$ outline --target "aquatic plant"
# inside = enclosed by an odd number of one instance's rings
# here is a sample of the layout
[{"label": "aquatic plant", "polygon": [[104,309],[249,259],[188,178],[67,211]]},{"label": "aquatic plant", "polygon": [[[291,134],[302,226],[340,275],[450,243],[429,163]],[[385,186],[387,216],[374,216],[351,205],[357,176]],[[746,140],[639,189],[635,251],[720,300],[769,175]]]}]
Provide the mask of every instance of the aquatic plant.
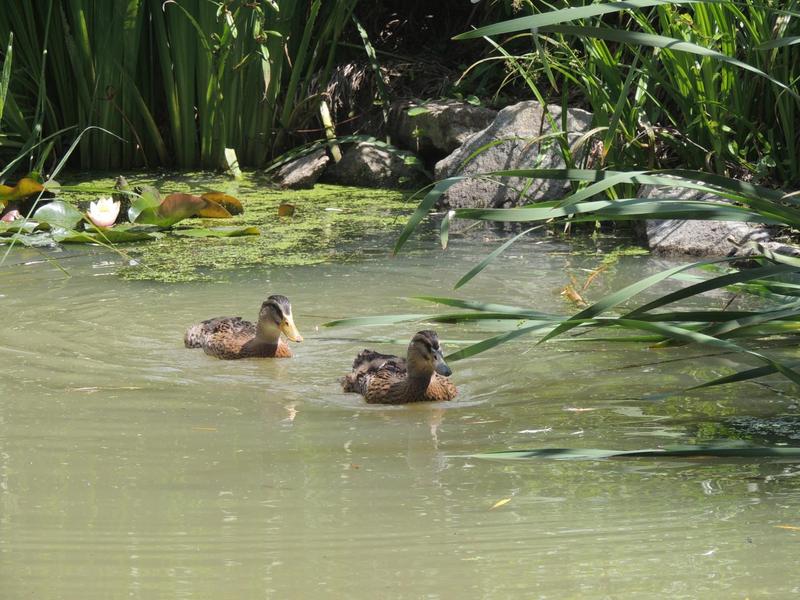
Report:
[{"label": "aquatic plant", "polygon": [[94,225],[98,227],[106,227],[113,226],[119,214],[121,205],[120,201],[115,201],[110,197],[103,197],[91,202],[87,212],[87,216]]},{"label": "aquatic plant", "polygon": [[696,460],[700,459],[753,458],[762,460],[766,458],[787,459],[800,459],[800,447],[787,447],[759,446],[744,442],[722,442],[697,445],[673,445],[657,448],[626,450],[562,448],[547,448],[520,450],[510,450],[473,454],[471,457],[494,460],[527,460],[531,459],[576,460],[633,459],[640,458],[659,459],[663,458],[676,459],[682,458]]},{"label": "aquatic plant", "polygon": [[10,2],[0,13],[0,40],[14,40],[13,66],[10,41],[3,56],[0,97],[6,100],[0,119],[0,153],[15,156],[20,149],[37,166],[56,146],[54,136],[96,125],[118,134],[123,141],[98,135],[81,142],[78,151],[81,167],[105,170],[155,165],[222,167],[227,149],[233,149],[241,165],[260,165],[293,144],[292,131],[317,110],[310,89],[313,79],[327,80],[339,47],[337,43],[358,0],[336,2],[280,0],[265,2],[186,0],[180,2],[149,0],[122,2],[90,2],[86,0],[41,0],[34,2]]},{"label": "aquatic plant", "polygon": [[[608,170],[564,169],[517,169],[483,174],[479,176],[559,179],[573,182],[574,192],[563,199],[508,209],[457,209],[448,213],[441,225],[442,246],[446,246],[451,218],[520,223],[620,221],[653,218],[706,219],[759,222],[796,228],[800,225],[800,202],[796,194],[723,176],[730,172],[783,182],[800,182],[796,126],[800,97],[794,86],[800,78],[800,65],[789,53],[799,37],[791,35],[798,22],[794,2],[786,6],[664,0],[633,0],[546,11],[470,31],[458,38],[485,37],[543,104],[546,99],[538,79],[562,92],[562,114],[567,106],[568,88],[577,87],[596,114],[593,135],[602,134],[595,168],[613,167]],[[542,342],[575,330],[606,328],[643,331],[648,335],[610,339],[641,340],[664,346],[694,343],[747,355],[765,364],[700,385],[717,385],[778,373],[800,385],[797,363],[780,360],[753,348],[756,343],[770,343],[777,337],[796,338],[800,316],[797,287],[781,279],[800,273],[800,261],[756,248],[764,254],[752,258],[761,268],[740,271],[732,269],[640,306],[629,306],[633,298],[645,289],[719,261],[703,261],[669,269],[609,295],[569,317],[546,315],[524,307],[511,307],[450,298],[428,300],[473,311],[443,315],[413,315],[409,317],[453,322],[500,318],[520,321],[516,328],[471,345],[448,357],[451,361],[471,356],[526,334],[540,334]],[[657,311],[664,306],[731,285],[739,292],[756,290],[770,301],[760,310]],[[460,175],[436,182],[423,198],[396,243],[396,253],[449,187],[464,178]],[[670,196],[656,200],[637,196],[641,184],[688,188],[722,197],[728,203],[692,201]],[[459,288],[483,270],[507,248],[539,226],[532,227],[503,243],[456,283]],[[523,38],[534,42],[535,51],[516,55],[487,36],[516,34],[504,43],[509,46]],[[658,164],[676,160],[697,170],[653,169]],[[573,164],[573,149],[562,145],[567,164]]]},{"label": "aquatic plant", "polygon": [[[700,261],[668,269],[599,299],[571,317],[548,314],[526,307],[507,306],[454,298],[426,298],[422,299],[470,311],[464,313],[393,315],[332,322],[328,325],[374,324],[401,321],[468,322],[499,319],[517,321],[517,327],[475,343],[446,357],[454,361],[473,356],[524,335],[541,335],[540,343],[579,329],[583,343],[600,339],[585,333],[603,328],[645,331],[646,337],[611,336],[601,340],[636,341],[665,346],[696,344],[745,355],[765,364],[702,384],[698,387],[743,381],[777,372],[800,385],[799,363],[783,360],[754,349],[754,345],[795,339],[800,329],[800,286],[784,279],[800,273],[800,259],[779,255],[757,246],[755,255],[748,258],[761,267],[740,270],[729,267],[707,279],[691,279],[691,285],[636,307],[634,297],[668,280],[680,280],[691,270],[712,265],[727,265],[741,257]],[[614,221],[649,218],[710,218],[733,221],[756,221],[795,227],[800,226],[800,200],[795,195],[707,173],[680,170],[626,172],[555,169],[551,170],[513,170],[491,173],[483,176],[542,177],[577,181],[587,186],[564,199],[508,209],[455,209],[441,223],[443,246],[447,241],[447,227],[451,218],[506,222],[549,222]],[[766,301],[762,309],[746,311],[723,309],[659,311],[663,307],[713,291],[729,289],[739,293],[757,293]],[[638,197],[597,200],[598,195],[618,185],[644,184],[680,187],[710,193],[726,199],[730,204],[667,198],[656,200]],[[394,248],[398,252],[448,187],[464,179],[460,175],[436,182],[410,217]],[[534,225],[503,243],[454,285],[458,289],[485,269],[511,245],[538,227]]]},{"label": "aquatic plant", "polygon": [[[227,204],[237,215],[243,211],[242,205],[236,198],[220,192],[208,192],[200,196],[184,193],[172,193],[163,198],[155,187],[147,186],[137,192],[125,184],[122,193],[134,197],[127,212],[129,222],[116,225],[120,214],[121,202],[109,196],[91,200],[85,213],[60,195],[70,189],[51,180],[43,184],[31,178],[23,178],[14,186],[3,186],[0,190],[0,202],[33,200],[25,216],[16,211],[13,219],[2,219],[10,224],[0,226],[0,243],[6,240],[35,247],[60,243],[97,243],[113,249],[113,244],[156,239],[179,222],[192,217],[229,219],[233,216],[221,203]],[[194,238],[207,237],[232,237],[261,234],[257,227],[196,227],[175,232],[177,235]],[[42,201],[40,195],[47,190],[57,190],[60,194]]]},{"label": "aquatic plant", "polygon": [[461,40],[484,39],[496,53],[486,61],[503,61],[510,70],[505,84],[515,80],[525,84],[539,101],[554,98],[565,106],[579,104],[593,111],[600,150],[595,157],[602,168],[653,168],[676,165],[790,185],[800,183],[800,159],[797,124],[800,120],[800,64],[795,53],[800,27],[798,2],[739,3],[730,1],[633,0],[629,2],[596,3],[560,9],[525,4],[533,14],[471,30],[455,37]]}]

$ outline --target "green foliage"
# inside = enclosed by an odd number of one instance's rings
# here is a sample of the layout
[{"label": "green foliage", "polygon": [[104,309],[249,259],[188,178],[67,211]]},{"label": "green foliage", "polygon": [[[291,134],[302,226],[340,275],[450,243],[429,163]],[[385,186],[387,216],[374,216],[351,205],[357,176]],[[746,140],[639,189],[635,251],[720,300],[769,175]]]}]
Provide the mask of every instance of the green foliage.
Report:
[{"label": "green foliage", "polygon": [[726,1],[633,0],[629,2],[600,3],[562,9],[543,8],[541,13],[498,23],[461,34],[457,39],[510,35],[500,43],[488,40],[537,98],[565,96],[567,90],[580,89],[579,98],[594,111],[597,126],[604,130],[600,165],[615,168],[664,166],[674,161],[698,169],[707,167],[718,173],[747,174],[789,185],[800,183],[800,165],[797,124],[800,120],[800,97],[796,89],[800,76],[800,65],[793,48],[800,38],[798,2],[739,3]]},{"label": "green foliage", "polygon": [[241,226],[239,227],[233,226],[231,227],[197,228],[175,229],[173,233],[178,236],[199,238],[202,237],[214,237],[218,238],[247,236],[252,235],[260,235],[260,231],[257,227],[251,226]]},{"label": "green foliage", "polygon": [[[442,228],[449,227],[449,217],[500,222],[548,222],[557,219],[575,222],[616,221],[657,218],[708,219],[731,221],[758,222],[800,228],[800,198],[777,190],[704,172],[679,169],[655,171],[599,171],[580,169],[515,169],[480,174],[485,178],[519,177],[528,178],[570,180],[584,187],[560,200],[535,203],[515,208],[457,208],[442,223]],[[644,184],[683,188],[715,195],[730,202],[726,203],[663,197],[657,199],[641,198],[620,198],[614,187],[637,187]],[[418,226],[450,187],[463,180],[466,176],[454,176],[435,183],[422,199],[401,233],[395,245],[394,252],[398,253]],[[459,287],[481,271],[509,246],[519,239],[521,235],[510,240],[490,255],[456,286]],[[614,199],[606,200],[594,199],[604,193]]]},{"label": "green foliage", "polygon": [[72,229],[85,219],[84,215],[72,205],[60,200],[57,200],[41,206],[34,214],[32,218],[36,221],[47,224],[53,227],[59,227],[65,229]]},{"label": "green foliage", "polygon": [[[491,304],[454,298],[424,297],[418,299],[465,310],[457,313],[392,315],[335,321],[325,325],[342,326],[381,324],[404,321],[467,323],[482,320],[495,321],[500,320],[517,321],[514,328],[472,344],[446,357],[449,362],[468,358],[525,335],[541,334],[540,343],[575,330],[580,337],[570,338],[588,343],[601,340],[642,341],[661,347],[695,344],[740,354],[763,363],[762,367],[752,368],[697,385],[703,387],[738,382],[777,373],[800,386],[800,373],[796,362],[778,358],[753,346],[786,337],[792,344],[800,331],[800,287],[783,279],[800,271],[800,259],[770,255],[759,268],[726,271],[706,279],[692,278],[689,286],[638,306],[633,305],[635,297],[663,282],[679,279],[686,271],[731,262],[733,258],[718,259],[680,265],[652,275],[607,295],[571,317],[542,313],[529,308]],[[757,291],[770,303],[759,310],[747,311],[682,309],[664,312],[663,307],[713,291],[727,289],[740,293]],[[620,331],[644,331],[649,336],[607,336],[602,338],[585,335],[602,329]]]},{"label": "green foliage", "polygon": [[[0,73],[0,124],[2,123],[2,118],[11,76],[12,55],[13,47],[13,31],[9,35],[9,40]],[[0,126],[0,134],[2,134],[2,127]]]},{"label": "green foliage", "polygon": [[581,460],[596,460],[616,458],[668,458],[672,459],[679,458],[695,459],[702,458],[784,458],[800,459],[800,447],[770,447],[756,446],[745,443],[728,443],[666,446],[662,448],[631,450],[553,448],[500,451],[470,455],[475,458],[513,460],[534,459]]},{"label": "green foliage", "polygon": [[22,148],[36,164],[53,148],[39,143],[54,133],[96,125],[118,134],[123,140],[93,135],[80,142],[79,161],[83,168],[114,169],[160,165],[222,167],[226,149],[234,149],[241,165],[260,165],[292,144],[291,134],[315,108],[310,87],[314,77],[326,82],[337,50],[337,42],[358,0],[335,2],[280,0],[266,2],[187,0],[166,3],[159,0],[35,0],[7,3],[0,13],[0,40],[14,39],[14,62],[8,49],[2,65],[11,69],[8,93],[0,125],[0,152]]}]

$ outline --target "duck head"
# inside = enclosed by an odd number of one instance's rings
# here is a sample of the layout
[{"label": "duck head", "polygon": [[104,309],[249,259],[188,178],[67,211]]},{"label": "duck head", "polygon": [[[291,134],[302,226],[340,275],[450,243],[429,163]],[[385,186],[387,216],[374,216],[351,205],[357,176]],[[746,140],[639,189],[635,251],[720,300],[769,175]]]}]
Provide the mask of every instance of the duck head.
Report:
[{"label": "duck head", "polygon": [[429,330],[424,330],[415,334],[410,343],[408,349],[408,360],[410,368],[420,371],[435,372],[446,377],[453,373],[444,360],[438,337],[435,331]]},{"label": "duck head", "polygon": [[296,342],[302,342],[303,338],[295,326],[292,315],[291,305],[289,301],[285,296],[279,295],[271,295],[267,300],[263,302],[261,308],[259,316],[258,327],[259,333],[264,337],[271,339],[277,339],[282,332],[289,340]]}]

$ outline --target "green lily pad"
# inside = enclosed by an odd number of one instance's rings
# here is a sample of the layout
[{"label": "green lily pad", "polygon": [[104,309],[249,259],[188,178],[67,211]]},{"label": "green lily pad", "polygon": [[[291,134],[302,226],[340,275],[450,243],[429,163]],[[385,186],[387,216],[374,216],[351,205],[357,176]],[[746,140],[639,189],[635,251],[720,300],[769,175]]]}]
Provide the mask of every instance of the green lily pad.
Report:
[{"label": "green lily pad", "polygon": [[151,232],[140,230],[117,228],[98,228],[94,231],[81,231],[59,229],[53,231],[52,236],[55,241],[63,243],[122,243],[156,239],[156,235]]},{"label": "green lily pad", "polygon": [[0,236],[6,236],[18,233],[28,234],[33,232],[39,224],[37,222],[25,220],[19,220],[11,222],[0,222]]},{"label": "green lily pad", "polygon": [[156,188],[150,185],[146,185],[141,188],[140,195],[131,201],[131,205],[128,211],[129,222],[133,223],[137,221],[144,211],[150,211],[148,215],[158,207],[161,203],[161,198],[160,194]]},{"label": "green lily pad", "polygon": [[144,191],[139,199],[133,203],[129,212],[129,219],[135,223],[156,225],[163,228],[169,227],[182,220],[195,216],[201,216],[207,218],[231,218],[230,212],[213,200],[187,193],[172,193],[161,200],[155,188],[149,188]]},{"label": "green lily pad", "polygon": [[41,223],[45,223],[55,228],[57,227],[70,230],[75,228],[76,225],[84,219],[84,215],[74,206],[63,201],[55,200],[40,207],[34,212],[33,219]]}]

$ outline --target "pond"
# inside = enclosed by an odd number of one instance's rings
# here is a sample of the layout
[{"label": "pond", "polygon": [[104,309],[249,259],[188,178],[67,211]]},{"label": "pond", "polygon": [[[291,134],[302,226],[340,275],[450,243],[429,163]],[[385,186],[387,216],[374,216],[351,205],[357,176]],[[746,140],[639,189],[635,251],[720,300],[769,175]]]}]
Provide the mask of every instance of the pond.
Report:
[{"label": "pond", "polygon": [[[157,598],[646,598],[785,597],[800,590],[795,554],[800,540],[800,464],[762,459],[543,461],[480,460],[469,455],[494,450],[551,447],[632,449],[704,441],[736,433],[740,419],[798,414],[793,393],[778,380],[651,399],[653,391],[676,390],[742,366],[734,356],[711,356],[698,348],[655,350],[632,344],[517,341],[451,365],[460,395],[447,404],[388,407],[364,404],[358,396],[342,393],[337,381],[365,345],[400,354],[419,324],[329,329],[320,324],[341,317],[439,310],[405,298],[418,295],[460,296],[566,313],[574,310],[560,293],[572,274],[581,282],[608,257],[589,242],[577,247],[542,235],[515,247],[456,294],[451,286],[492,248],[480,234],[456,238],[444,253],[429,232],[396,258],[387,254],[395,234],[370,236],[350,261],[216,271],[207,280],[172,283],[121,279],[122,258],[101,248],[72,247],[45,260],[38,249],[15,248],[0,272],[0,305],[5,323],[0,346],[0,574],[4,598],[70,599]],[[200,319],[227,314],[254,318],[262,300],[274,292],[289,296],[303,341],[292,360],[221,361],[182,346],[184,328]],[[648,256],[621,256],[597,277],[585,294],[594,298],[666,265]],[[489,333],[473,325],[437,326],[447,352]]]}]

